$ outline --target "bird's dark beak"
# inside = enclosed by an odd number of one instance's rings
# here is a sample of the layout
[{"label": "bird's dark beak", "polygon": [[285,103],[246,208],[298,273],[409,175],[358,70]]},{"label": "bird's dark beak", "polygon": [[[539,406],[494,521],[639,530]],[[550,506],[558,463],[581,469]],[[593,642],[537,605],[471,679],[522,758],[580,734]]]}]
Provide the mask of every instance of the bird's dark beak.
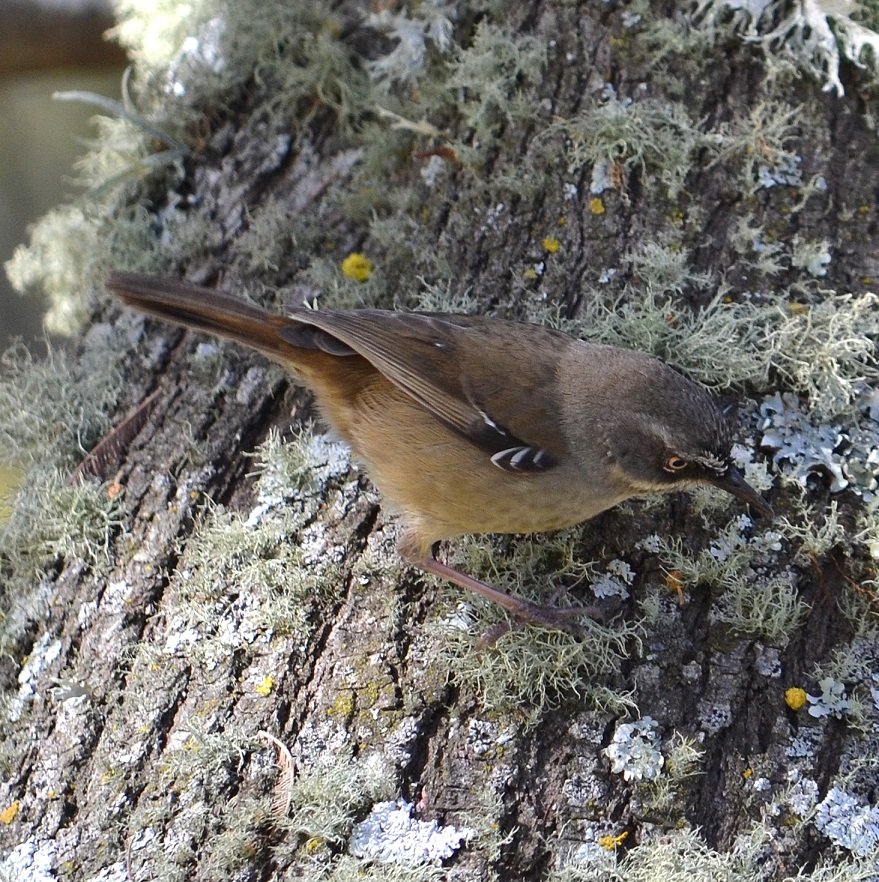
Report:
[{"label": "bird's dark beak", "polygon": [[731,464],[725,473],[709,482],[733,495],[747,504],[762,515],[770,518],[774,516],[774,512],[767,502],[745,481],[740,470]]}]

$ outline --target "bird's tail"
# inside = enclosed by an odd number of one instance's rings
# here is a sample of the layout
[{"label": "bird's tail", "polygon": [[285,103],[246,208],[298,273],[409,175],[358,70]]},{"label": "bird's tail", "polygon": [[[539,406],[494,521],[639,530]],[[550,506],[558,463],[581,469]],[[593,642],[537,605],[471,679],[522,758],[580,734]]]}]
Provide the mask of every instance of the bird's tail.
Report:
[{"label": "bird's tail", "polygon": [[[254,348],[275,359],[286,361],[291,358],[290,329],[299,323],[214,289],[198,286],[175,279],[124,272],[113,272],[107,282],[107,287],[128,305],[144,313],[193,329],[222,336]],[[288,337],[287,341],[280,335],[285,329]]]}]

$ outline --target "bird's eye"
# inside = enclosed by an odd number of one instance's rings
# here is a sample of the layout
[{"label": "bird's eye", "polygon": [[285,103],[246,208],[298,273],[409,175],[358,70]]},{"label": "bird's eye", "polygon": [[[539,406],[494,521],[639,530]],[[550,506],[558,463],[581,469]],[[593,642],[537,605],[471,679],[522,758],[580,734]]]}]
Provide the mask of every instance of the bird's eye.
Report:
[{"label": "bird's eye", "polygon": [[684,458],[674,455],[673,455],[668,457],[664,465],[664,470],[671,472],[675,472],[687,467],[688,463]]}]

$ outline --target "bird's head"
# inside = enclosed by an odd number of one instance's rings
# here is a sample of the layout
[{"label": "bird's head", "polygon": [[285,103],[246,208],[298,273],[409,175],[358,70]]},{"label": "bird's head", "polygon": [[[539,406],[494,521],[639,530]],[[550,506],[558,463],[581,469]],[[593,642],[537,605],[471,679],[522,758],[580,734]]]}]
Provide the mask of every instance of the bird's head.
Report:
[{"label": "bird's head", "polygon": [[773,516],[772,508],[747,482],[731,459],[732,435],[727,415],[715,399],[701,387],[663,365],[661,376],[654,377],[647,396],[629,396],[635,406],[620,412],[611,420],[607,437],[607,452],[619,479],[633,489],[633,494],[678,491],[697,484],[712,484],[740,499],[762,515]]}]

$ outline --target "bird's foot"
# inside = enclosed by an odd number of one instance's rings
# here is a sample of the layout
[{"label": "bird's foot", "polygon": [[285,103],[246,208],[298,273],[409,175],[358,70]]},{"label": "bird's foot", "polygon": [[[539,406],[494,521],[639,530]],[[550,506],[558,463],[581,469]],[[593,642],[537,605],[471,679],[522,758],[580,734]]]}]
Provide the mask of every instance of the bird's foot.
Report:
[{"label": "bird's foot", "polygon": [[[416,566],[459,586],[473,591],[504,608],[513,616],[514,620],[494,627],[483,634],[478,643],[478,647],[491,646],[504,634],[525,624],[560,630],[577,637],[582,636],[584,630],[576,621],[586,616],[603,623],[605,617],[602,611],[592,606],[560,607],[553,605],[542,605],[505,592],[427,556],[415,558],[407,555],[408,559]],[[565,589],[561,589],[555,594],[555,600]]]},{"label": "bird's foot", "polygon": [[[511,606],[506,607],[514,618],[494,625],[483,633],[476,645],[478,649],[494,646],[501,637],[528,625],[562,631],[576,638],[583,637],[585,630],[578,620],[586,617],[603,624],[606,618],[604,611],[596,606],[582,606],[560,607],[553,604],[537,604],[515,596],[505,595],[517,603],[515,607]],[[555,593],[553,600],[565,590],[561,589]]]}]

